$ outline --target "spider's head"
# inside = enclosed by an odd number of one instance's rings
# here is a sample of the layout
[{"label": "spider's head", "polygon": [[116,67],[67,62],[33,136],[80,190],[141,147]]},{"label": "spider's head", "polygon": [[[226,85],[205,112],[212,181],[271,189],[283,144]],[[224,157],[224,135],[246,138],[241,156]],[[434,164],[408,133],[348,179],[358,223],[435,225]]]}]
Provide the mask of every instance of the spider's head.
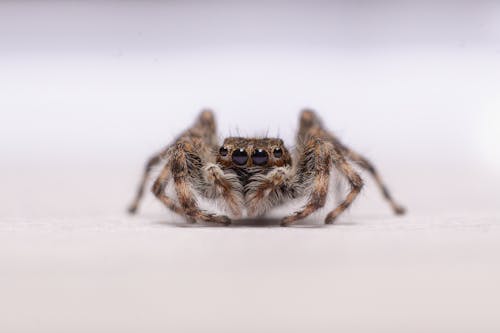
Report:
[{"label": "spider's head", "polygon": [[284,145],[283,140],[275,138],[261,138],[263,139],[251,138],[232,137],[225,139],[217,154],[217,162],[226,167],[235,167],[239,168],[258,167],[264,168],[275,167],[279,167],[291,165],[291,155]]}]

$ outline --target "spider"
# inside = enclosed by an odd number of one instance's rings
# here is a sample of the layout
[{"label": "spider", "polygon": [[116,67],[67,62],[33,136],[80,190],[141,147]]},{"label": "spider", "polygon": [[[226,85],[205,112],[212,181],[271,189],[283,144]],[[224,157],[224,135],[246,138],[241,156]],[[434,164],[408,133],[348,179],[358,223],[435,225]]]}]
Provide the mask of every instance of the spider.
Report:
[{"label": "spider", "polygon": [[[249,217],[262,216],[272,208],[283,204],[291,199],[306,198],[306,203],[301,209],[282,219],[281,226],[288,226],[310,215],[325,205],[332,171],[336,172],[346,178],[350,186],[349,192],[338,206],[326,216],[325,223],[330,224],[351,205],[363,188],[363,179],[353,167],[353,163],[371,174],[395,214],[405,214],[405,209],[395,202],[373,165],[365,158],[347,147],[335,136],[324,127],[321,120],[314,111],[307,109],[301,112],[296,140],[296,148],[293,156],[280,138],[254,138],[232,137],[226,138],[221,146],[218,143],[215,116],[211,110],[203,110],[193,125],[179,136],[174,142],[148,160],[135,198],[129,209],[129,213],[135,213],[144,194],[144,189],[151,171],[157,164],[164,163],[163,167],[152,187],[152,192],[169,209],[183,216],[190,222],[203,221],[229,225],[232,219],[241,219],[245,210]],[[229,217],[208,212],[199,208],[197,197],[218,200]],[[177,200],[168,196],[165,190],[171,180],[173,180]]]}]

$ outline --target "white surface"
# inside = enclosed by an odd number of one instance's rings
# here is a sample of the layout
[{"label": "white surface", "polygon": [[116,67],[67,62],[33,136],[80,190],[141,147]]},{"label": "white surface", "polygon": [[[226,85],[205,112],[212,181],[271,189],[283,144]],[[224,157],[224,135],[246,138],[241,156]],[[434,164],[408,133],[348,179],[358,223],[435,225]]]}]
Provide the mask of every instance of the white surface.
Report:
[{"label": "white surface", "polygon": [[[499,175],[500,7],[492,1],[372,2],[186,2],[0,2],[0,332],[400,332],[500,332],[500,234]],[[279,228],[276,221],[247,221],[228,228],[187,226],[148,196],[138,218],[124,215],[146,157],[184,129],[203,105],[213,107],[219,116],[221,135],[278,133],[292,146],[298,110],[305,106],[316,107],[325,120],[346,142],[373,160],[397,198],[410,209],[408,217],[394,218],[371,183],[338,225],[321,227],[324,212],[296,228]]]},{"label": "white surface", "polygon": [[[444,195],[456,196],[449,188],[433,194],[441,197],[443,204],[431,205],[422,196],[411,189],[415,182],[399,183],[405,204],[410,208],[410,216],[394,218],[371,185],[350,212],[332,226],[323,227],[321,214],[294,228],[280,228],[277,220],[242,221],[231,227],[191,226],[168,213],[148,195],[139,217],[128,217],[123,212],[135,183],[134,172],[127,177],[105,171],[100,178],[89,178],[82,172],[77,173],[79,186],[67,191],[64,186],[73,187],[72,180],[47,172],[44,176],[60,185],[47,191],[43,181],[35,180],[34,189],[16,198],[28,205],[21,214],[8,214],[0,219],[0,331],[7,332],[134,332],[141,330],[152,332],[232,332],[236,329],[242,332],[301,332],[305,331],[386,332],[495,332],[499,330],[500,282],[500,213],[492,206],[488,209],[475,208],[466,201],[450,202]],[[2,201],[8,203],[13,198],[5,196]]]},{"label": "white surface", "polygon": [[189,332],[233,332],[236,326],[240,332],[271,331],[303,332],[310,329],[320,332],[342,331],[409,332],[433,331],[442,332],[495,332],[499,330],[500,268],[498,257],[500,232],[497,217],[475,215],[458,217],[414,217],[405,219],[353,217],[353,221],[326,228],[271,228],[261,227],[205,228],[184,228],[149,218],[130,219],[117,216],[71,219],[1,220],[1,330],[5,332],[135,332],[139,330]]}]

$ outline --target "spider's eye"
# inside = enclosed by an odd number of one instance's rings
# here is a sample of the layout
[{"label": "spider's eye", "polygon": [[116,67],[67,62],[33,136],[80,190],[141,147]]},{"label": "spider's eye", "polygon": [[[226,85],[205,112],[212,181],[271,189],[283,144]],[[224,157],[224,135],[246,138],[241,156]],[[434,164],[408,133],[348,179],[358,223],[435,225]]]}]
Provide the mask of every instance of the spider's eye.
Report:
[{"label": "spider's eye", "polygon": [[283,154],[283,152],[281,148],[275,148],[273,154],[275,158],[281,158]]},{"label": "spider's eye", "polygon": [[234,153],[233,152],[232,157],[233,162],[237,165],[244,165],[247,163],[248,159],[248,155],[245,149],[242,148],[235,150]]},{"label": "spider's eye", "polygon": [[258,149],[253,152],[252,157],[253,164],[260,166],[266,165],[268,161],[268,155],[266,151],[262,149]]},{"label": "spider's eye", "polygon": [[227,156],[228,152],[228,149],[225,147],[221,147],[219,151],[219,154],[224,157]]}]

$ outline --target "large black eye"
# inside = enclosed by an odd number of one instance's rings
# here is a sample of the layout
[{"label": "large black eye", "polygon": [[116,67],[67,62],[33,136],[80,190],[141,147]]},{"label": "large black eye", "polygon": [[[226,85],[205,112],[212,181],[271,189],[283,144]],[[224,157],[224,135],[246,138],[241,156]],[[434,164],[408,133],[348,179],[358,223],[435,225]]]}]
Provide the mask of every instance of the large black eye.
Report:
[{"label": "large black eye", "polygon": [[273,153],[274,157],[279,158],[281,158],[283,154],[283,152],[281,148],[275,148]]},{"label": "large black eye", "polygon": [[228,152],[228,149],[225,147],[221,147],[219,151],[219,154],[224,157],[227,156]]},{"label": "large black eye", "polygon": [[235,150],[232,155],[232,159],[235,164],[238,165],[244,165],[247,163],[248,159],[248,155],[246,151],[242,148]]},{"label": "large black eye", "polygon": [[266,165],[268,161],[268,155],[266,151],[262,149],[258,149],[253,152],[252,157],[253,164],[260,166]]}]

